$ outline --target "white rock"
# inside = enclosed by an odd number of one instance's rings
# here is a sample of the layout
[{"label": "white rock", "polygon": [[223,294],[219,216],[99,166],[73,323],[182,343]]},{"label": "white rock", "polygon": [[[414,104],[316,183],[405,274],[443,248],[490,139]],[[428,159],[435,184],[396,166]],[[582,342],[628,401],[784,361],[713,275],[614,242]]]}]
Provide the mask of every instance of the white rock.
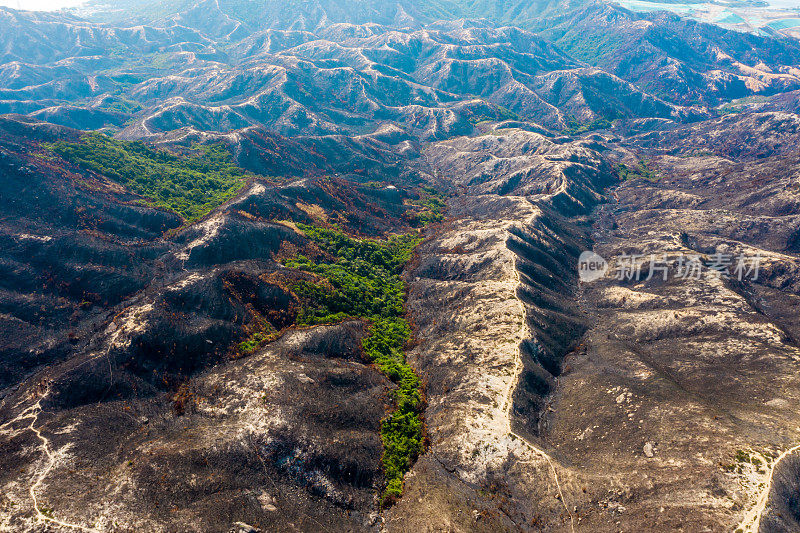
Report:
[{"label": "white rock", "polygon": [[654,457],[655,451],[655,443],[651,441],[647,441],[643,447],[643,452],[646,457],[650,458]]}]

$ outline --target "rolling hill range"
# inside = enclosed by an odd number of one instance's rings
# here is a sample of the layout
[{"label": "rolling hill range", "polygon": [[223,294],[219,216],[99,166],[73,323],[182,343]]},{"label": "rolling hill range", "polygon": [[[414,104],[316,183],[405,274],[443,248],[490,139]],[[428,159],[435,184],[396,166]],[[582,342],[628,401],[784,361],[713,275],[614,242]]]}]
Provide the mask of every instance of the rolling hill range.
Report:
[{"label": "rolling hill range", "polygon": [[[111,0],[58,12],[0,11],[0,531],[234,531],[697,531],[788,532],[800,529],[795,493],[800,477],[798,300],[800,296],[800,40],[740,33],[663,12],[640,13],[595,0],[433,1]],[[608,275],[590,283],[578,275],[578,258],[589,249],[607,259]],[[756,275],[735,277],[714,262],[744,256],[760,260]],[[613,274],[625,262],[643,276]],[[679,275],[691,256],[697,276]]]},{"label": "rolling hill range", "polygon": [[293,21],[282,28],[264,27],[251,15],[237,21],[231,15],[236,6],[204,1],[185,12],[157,22],[161,25],[118,28],[84,22],[67,16],[3,11],[4,36],[2,111],[40,114],[51,121],[71,126],[76,119],[120,128],[129,120],[139,122],[137,136],[145,135],[151,122],[155,132],[177,129],[177,125],[224,132],[260,123],[285,134],[355,132],[346,125],[389,120],[438,138],[443,127],[466,132],[468,119],[507,112],[552,129],[564,128],[569,121],[590,122],[595,119],[655,116],[685,120],[704,117],[702,106],[756,94],[766,95],[798,88],[795,65],[800,63],[800,50],[795,42],[739,34],[665,15],[640,16],[605,4],[589,4],[543,20],[528,30],[509,27],[494,29],[492,20],[424,23],[431,15],[403,18],[403,6],[396,8],[391,20],[362,6],[376,22],[359,25],[360,10],[331,11],[322,5],[313,10],[323,22],[310,23],[307,14],[289,12],[271,18],[269,8],[259,14],[267,20]]}]

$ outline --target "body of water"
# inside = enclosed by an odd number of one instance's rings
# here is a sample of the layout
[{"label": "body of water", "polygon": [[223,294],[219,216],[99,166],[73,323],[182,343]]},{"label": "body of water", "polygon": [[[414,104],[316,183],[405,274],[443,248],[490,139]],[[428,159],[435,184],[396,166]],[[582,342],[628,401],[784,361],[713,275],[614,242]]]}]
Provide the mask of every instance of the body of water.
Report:
[{"label": "body of water", "polygon": [[800,0],[767,0],[771,7],[785,9],[800,9]]},{"label": "body of water", "polygon": [[[800,0],[767,0],[771,7],[725,7],[723,3],[701,3],[697,4],[679,3],[662,3],[655,0],[606,0],[610,3],[617,3],[631,10],[645,12],[666,10],[707,22],[714,22],[725,21],[730,17],[730,23],[735,24],[734,19],[738,18],[756,28],[760,27],[777,18],[797,18],[787,12],[785,17],[781,17],[780,11],[784,10],[800,12]],[[794,23],[785,27],[795,27]]]}]

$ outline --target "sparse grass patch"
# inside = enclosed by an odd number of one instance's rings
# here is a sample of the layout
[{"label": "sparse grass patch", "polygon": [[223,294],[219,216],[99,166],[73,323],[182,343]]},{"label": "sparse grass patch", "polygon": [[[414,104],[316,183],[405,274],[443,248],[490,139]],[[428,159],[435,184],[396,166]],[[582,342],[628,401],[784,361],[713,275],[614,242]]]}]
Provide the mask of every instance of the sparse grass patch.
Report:
[{"label": "sparse grass patch", "polygon": [[725,464],[721,465],[725,471],[733,473],[742,474],[749,470],[751,464],[756,473],[761,474],[765,472],[769,465],[767,463],[774,458],[769,455],[751,451],[740,450],[736,451],[733,464]]},{"label": "sparse grass patch", "polygon": [[493,116],[485,114],[479,114],[473,115],[467,120],[474,126],[483,125],[499,121],[512,120],[519,120],[520,116],[516,113],[502,106],[496,106],[497,115]]},{"label": "sparse grass patch", "polygon": [[721,115],[740,113],[746,110],[751,105],[755,104],[766,103],[770,101],[770,97],[758,95],[754,95],[745,97],[729,101],[717,107],[716,111]]},{"label": "sparse grass patch", "polygon": [[238,346],[239,351],[244,355],[249,355],[253,353],[264,345],[274,340],[278,336],[278,332],[268,321],[264,320],[259,325],[259,329],[250,335],[245,341],[241,342]]},{"label": "sparse grass patch", "polygon": [[569,120],[567,128],[561,132],[567,135],[577,135],[591,131],[611,128],[614,124],[606,118],[599,118],[587,123],[580,123],[573,119]]}]

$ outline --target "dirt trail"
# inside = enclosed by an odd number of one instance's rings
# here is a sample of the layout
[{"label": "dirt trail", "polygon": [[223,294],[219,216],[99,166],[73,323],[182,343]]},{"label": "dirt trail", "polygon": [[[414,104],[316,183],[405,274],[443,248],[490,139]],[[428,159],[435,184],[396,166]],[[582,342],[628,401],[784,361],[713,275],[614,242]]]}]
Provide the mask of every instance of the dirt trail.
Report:
[{"label": "dirt trail", "polygon": [[[51,390],[47,389],[39,398],[37,402],[23,410],[19,415],[10,421],[0,426],[0,431],[19,434],[25,431],[31,431],[41,443],[39,448],[42,452],[42,458],[48,460],[44,467],[34,472],[35,480],[29,487],[29,491],[35,516],[35,523],[44,522],[64,528],[93,533],[99,533],[98,530],[80,525],[62,521],[50,516],[50,512],[42,508],[37,496],[37,491],[53,468],[59,456],[59,451],[52,451],[51,442],[41,431],[37,426],[42,409],[41,403],[48,395]],[[9,429],[13,424],[27,419],[31,420],[29,425],[22,430],[16,431]]]},{"label": "dirt trail", "polygon": [[799,444],[785,451],[773,461],[767,464],[767,473],[765,476],[766,482],[761,489],[755,504],[745,515],[743,519],[736,528],[736,532],[749,533],[758,533],[762,516],[768,502],[770,492],[775,468],[784,458],[800,449],[800,444]]}]

